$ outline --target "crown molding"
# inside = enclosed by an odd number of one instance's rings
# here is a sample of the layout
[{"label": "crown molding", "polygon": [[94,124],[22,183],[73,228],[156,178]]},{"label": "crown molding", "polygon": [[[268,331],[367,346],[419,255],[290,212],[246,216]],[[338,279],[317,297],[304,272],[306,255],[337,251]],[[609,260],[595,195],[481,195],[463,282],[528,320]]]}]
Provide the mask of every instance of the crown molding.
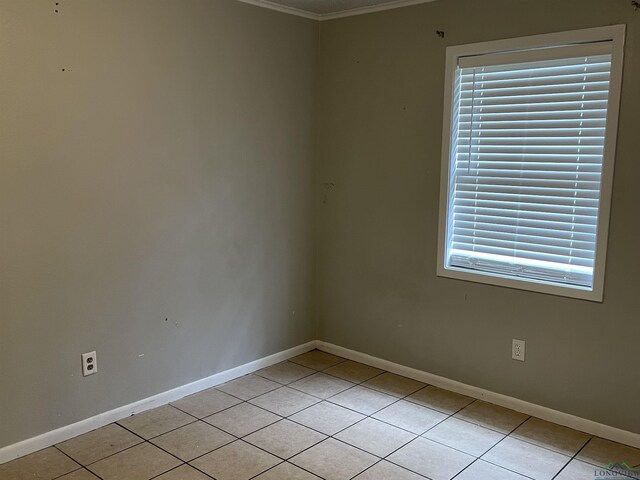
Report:
[{"label": "crown molding", "polygon": [[341,18],[360,15],[377,12],[399,8],[415,5],[426,3],[430,3],[437,0],[397,0],[375,5],[355,8],[338,12],[317,15],[317,19],[320,21],[324,21]]},{"label": "crown molding", "polygon": [[268,9],[296,16],[314,20],[319,20],[321,15],[292,7],[290,7],[265,0],[236,0],[241,2]]},{"label": "crown molding", "polygon": [[380,4],[355,8],[342,11],[323,14],[319,14],[292,7],[285,6],[268,0],[238,0],[238,1],[260,7],[288,14],[318,21],[324,21],[353,16],[383,11],[436,1],[437,0],[396,0]]}]

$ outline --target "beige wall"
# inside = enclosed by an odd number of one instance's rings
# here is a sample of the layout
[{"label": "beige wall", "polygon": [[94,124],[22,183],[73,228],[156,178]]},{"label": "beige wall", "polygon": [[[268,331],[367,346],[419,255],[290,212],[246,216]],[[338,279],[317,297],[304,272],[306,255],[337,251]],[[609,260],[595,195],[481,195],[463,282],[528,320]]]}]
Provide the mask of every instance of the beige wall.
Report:
[{"label": "beige wall", "polygon": [[[228,0],[63,0],[56,15],[53,0],[0,0],[0,447],[314,339],[314,242],[313,231],[317,23]],[[85,379],[81,378],[80,353],[96,349],[100,373]]]},{"label": "beige wall", "polygon": [[[638,146],[640,103],[640,17],[627,0],[444,0],[416,6],[326,22],[320,24],[320,182],[334,182],[335,187],[320,206],[319,316],[321,339],[443,376],[635,432],[640,432],[640,417],[638,413],[640,356],[640,226],[636,209],[640,204]],[[604,303],[600,304],[436,277],[436,261],[445,46],[626,22],[627,42]],[[521,363],[510,360],[511,338],[527,340],[527,362]],[[435,30],[445,30],[445,39],[437,37]]]},{"label": "beige wall", "polygon": [[[640,228],[632,209],[639,204],[637,146],[640,70],[637,60],[639,15],[624,0],[442,1],[319,24],[229,0],[65,0],[56,15],[53,1],[0,0],[0,413],[0,447],[316,338],[316,322],[323,340],[632,431],[640,432],[638,366],[640,279],[632,275],[640,266]],[[614,23],[628,23],[626,63],[604,304],[599,304],[439,278],[435,276],[445,46]],[[80,378],[79,353],[98,350],[99,375]],[[510,361],[510,339],[527,339],[527,363]],[[317,284],[314,255],[320,241]],[[325,192],[322,182],[335,182],[335,188]],[[436,36],[435,29],[447,32],[444,40]]]}]

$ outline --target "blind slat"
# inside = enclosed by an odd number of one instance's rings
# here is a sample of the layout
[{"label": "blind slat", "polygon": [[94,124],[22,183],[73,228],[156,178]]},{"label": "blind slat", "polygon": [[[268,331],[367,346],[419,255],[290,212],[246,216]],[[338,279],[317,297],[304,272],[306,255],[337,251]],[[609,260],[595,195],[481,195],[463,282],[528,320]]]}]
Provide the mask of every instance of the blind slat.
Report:
[{"label": "blind slat", "polygon": [[[460,61],[455,88],[451,159],[452,179],[449,203],[448,264],[456,267],[592,287],[596,240],[611,68],[611,54],[601,54],[603,46],[597,45],[598,54],[572,58],[557,58],[505,64],[498,59],[518,58],[518,53],[488,55],[491,65],[478,65],[482,58],[470,57]],[[523,54],[523,59],[540,57],[540,52]]]},{"label": "blind slat", "polygon": [[567,248],[575,247],[582,249],[593,249],[595,246],[595,237],[591,237],[587,234],[582,234],[584,239],[578,239],[575,234],[568,238],[554,237],[535,235],[523,233],[518,229],[516,233],[490,230],[485,230],[475,225],[471,228],[455,225],[453,231],[454,238],[457,236],[466,238],[473,237],[480,239],[494,239],[507,240],[513,243],[520,241],[530,244],[534,244],[556,246]]}]

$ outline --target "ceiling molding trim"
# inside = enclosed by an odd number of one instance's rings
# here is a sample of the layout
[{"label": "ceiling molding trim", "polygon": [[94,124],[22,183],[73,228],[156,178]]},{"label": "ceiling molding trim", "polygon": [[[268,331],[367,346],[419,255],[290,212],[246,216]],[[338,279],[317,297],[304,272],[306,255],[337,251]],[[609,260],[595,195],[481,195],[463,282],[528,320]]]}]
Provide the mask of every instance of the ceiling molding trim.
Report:
[{"label": "ceiling molding trim", "polygon": [[360,7],[342,11],[323,14],[319,14],[275,3],[268,0],[237,0],[241,2],[276,11],[318,21],[324,21],[353,16],[377,12],[420,4],[433,2],[437,0],[397,0],[375,5]]},{"label": "ceiling molding trim", "polygon": [[360,15],[404,7],[436,1],[437,0],[396,0],[390,2],[374,5],[356,8],[338,12],[318,15],[318,20],[323,21],[352,16]]},{"label": "ceiling molding trim", "polygon": [[267,0],[238,0],[238,1],[260,7],[292,15],[314,20],[320,20],[320,15],[310,12],[291,7],[286,6],[274,3]]}]

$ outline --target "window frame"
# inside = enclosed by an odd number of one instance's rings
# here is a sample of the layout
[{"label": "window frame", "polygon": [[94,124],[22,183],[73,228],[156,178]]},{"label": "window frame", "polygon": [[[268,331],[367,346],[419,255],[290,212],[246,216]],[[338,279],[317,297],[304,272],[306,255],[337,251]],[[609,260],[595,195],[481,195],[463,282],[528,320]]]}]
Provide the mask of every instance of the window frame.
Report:
[{"label": "window frame", "polygon": [[[599,302],[603,302],[604,281],[616,147],[623,66],[624,44],[626,26],[622,24],[485,42],[447,47],[446,54],[440,195],[437,276],[530,291]],[[450,161],[452,140],[451,131],[454,105],[453,90],[456,69],[460,58],[481,55],[510,53],[537,48],[570,46],[598,42],[611,42],[612,52],[610,85],[601,181],[593,281],[593,289],[531,279],[521,279],[495,273],[469,270],[446,265],[449,206],[451,171]]]}]

